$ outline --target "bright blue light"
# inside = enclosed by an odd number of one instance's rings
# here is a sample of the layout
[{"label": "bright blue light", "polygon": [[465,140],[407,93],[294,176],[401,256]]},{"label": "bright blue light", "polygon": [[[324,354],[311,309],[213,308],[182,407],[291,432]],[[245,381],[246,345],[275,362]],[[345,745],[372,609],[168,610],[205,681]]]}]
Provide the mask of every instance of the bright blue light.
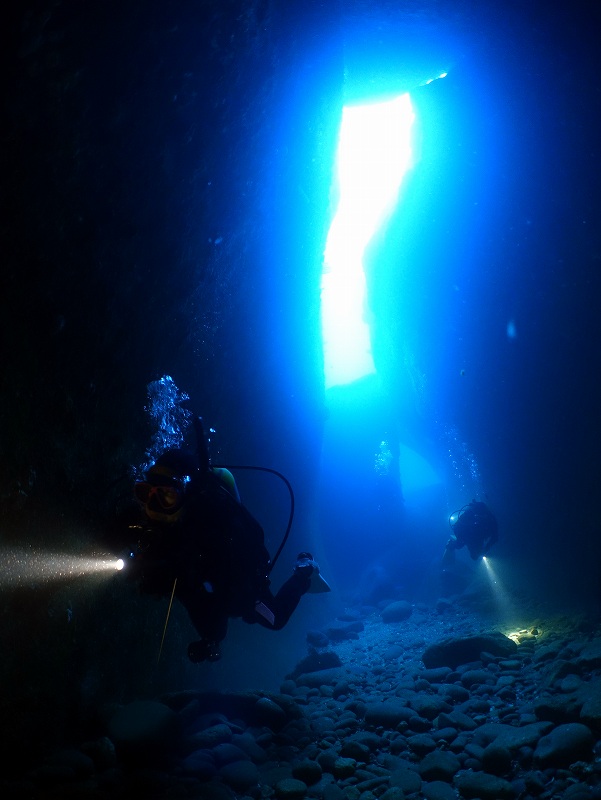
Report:
[{"label": "bright blue light", "polygon": [[326,387],[348,383],[375,371],[371,349],[363,257],[365,248],[395,204],[404,174],[411,165],[411,129],[415,117],[408,93],[390,101],[343,108],[337,155],[337,174],[339,194],[339,204],[328,234],[325,250],[321,292],[325,381]]},{"label": "bright blue light", "polygon": [[430,463],[418,453],[404,444],[400,444],[399,453],[399,468],[404,498],[410,503],[423,492],[430,488],[441,484],[440,478]]}]

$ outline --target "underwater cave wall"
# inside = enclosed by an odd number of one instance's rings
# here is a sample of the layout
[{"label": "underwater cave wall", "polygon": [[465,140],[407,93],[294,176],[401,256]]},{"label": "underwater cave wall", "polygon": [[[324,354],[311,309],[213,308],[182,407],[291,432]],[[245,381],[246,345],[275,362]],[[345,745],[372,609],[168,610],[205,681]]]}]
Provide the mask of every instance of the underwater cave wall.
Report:
[{"label": "underwater cave wall", "polygon": [[[2,358],[0,492],[3,545],[76,552],[99,545],[120,496],[129,493],[128,470],[142,460],[152,432],[144,412],[147,383],[167,373],[192,397],[192,409],[219,430],[219,457],[278,466],[297,485],[301,520],[310,502],[314,474],[310,471],[321,428],[321,372],[316,324],[319,278],[342,69],[336,34],[339,4],[225,0],[165,3],[154,0],[85,4],[30,1],[3,11],[5,115],[1,146],[6,209],[2,227],[3,289],[0,340]],[[2,710],[12,749],[20,739],[62,739],[100,700],[120,700],[185,683],[187,666],[168,656],[158,677],[154,663],[154,640],[164,621],[164,610],[141,605],[129,588],[113,583],[98,590],[84,583],[43,584],[34,580],[2,595],[2,651],[16,653],[3,663],[4,692]],[[172,631],[189,634],[176,615]]]}]

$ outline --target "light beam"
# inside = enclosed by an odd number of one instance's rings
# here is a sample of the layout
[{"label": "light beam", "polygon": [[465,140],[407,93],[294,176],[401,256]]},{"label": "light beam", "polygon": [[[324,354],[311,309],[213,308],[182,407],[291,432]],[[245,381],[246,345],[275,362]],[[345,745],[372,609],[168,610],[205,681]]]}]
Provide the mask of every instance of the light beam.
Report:
[{"label": "light beam", "polygon": [[482,561],[485,566],[490,583],[491,589],[499,610],[506,619],[512,618],[515,614],[509,595],[498,577],[497,569],[489,557],[483,556]]},{"label": "light beam", "polygon": [[71,554],[46,552],[32,548],[3,548],[0,552],[0,588],[17,587],[26,587],[43,583],[63,581],[88,576],[107,576],[124,567],[124,561],[108,555],[79,556]]}]

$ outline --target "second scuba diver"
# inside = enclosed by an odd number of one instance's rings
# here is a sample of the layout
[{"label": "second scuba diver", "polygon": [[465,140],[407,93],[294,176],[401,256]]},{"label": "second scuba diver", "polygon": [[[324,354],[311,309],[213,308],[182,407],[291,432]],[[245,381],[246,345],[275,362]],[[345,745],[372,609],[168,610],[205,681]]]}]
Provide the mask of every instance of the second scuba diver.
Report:
[{"label": "second scuba diver", "polygon": [[496,518],[485,503],[474,500],[450,516],[449,522],[453,531],[447,543],[443,557],[443,565],[453,564],[455,560],[455,551],[466,546],[472,559],[476,560],[488,554],[490,548],[498,541],[498,527]]}]

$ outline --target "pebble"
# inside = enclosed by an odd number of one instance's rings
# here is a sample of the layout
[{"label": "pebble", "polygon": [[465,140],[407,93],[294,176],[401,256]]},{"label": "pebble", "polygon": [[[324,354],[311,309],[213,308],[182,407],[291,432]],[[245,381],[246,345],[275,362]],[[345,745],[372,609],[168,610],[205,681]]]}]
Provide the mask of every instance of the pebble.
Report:
[{"label": "pebble", "polygon": [[[200,692],[175,693],[159,700],[134,702],[116,710],[96,739],[84,741],[79,748],[59,749],[16,781],[0,780],[2,795],[20,800],[50,797],[88,797],[105,800],[118,796],[146,796],[154,798],[201,797],[211,800],[270,800],[494,800],[601,799],[601,768],[595,757],[601,754],[601,630],[553,630],[538,618],[524,628],[519,646],[496,630],[482,631],[475,616],[445,606],[443,618],[439,606],[414,608],[408,604],[411,613],[396,623],[375,608],[356,611],[310,635],[312,651],[281,683],[281,693],[223,693],[223,703]],[[320,645],[327,649],[325,659],[316,650]],[[401,608],[396,600],[382,608]]]}]

